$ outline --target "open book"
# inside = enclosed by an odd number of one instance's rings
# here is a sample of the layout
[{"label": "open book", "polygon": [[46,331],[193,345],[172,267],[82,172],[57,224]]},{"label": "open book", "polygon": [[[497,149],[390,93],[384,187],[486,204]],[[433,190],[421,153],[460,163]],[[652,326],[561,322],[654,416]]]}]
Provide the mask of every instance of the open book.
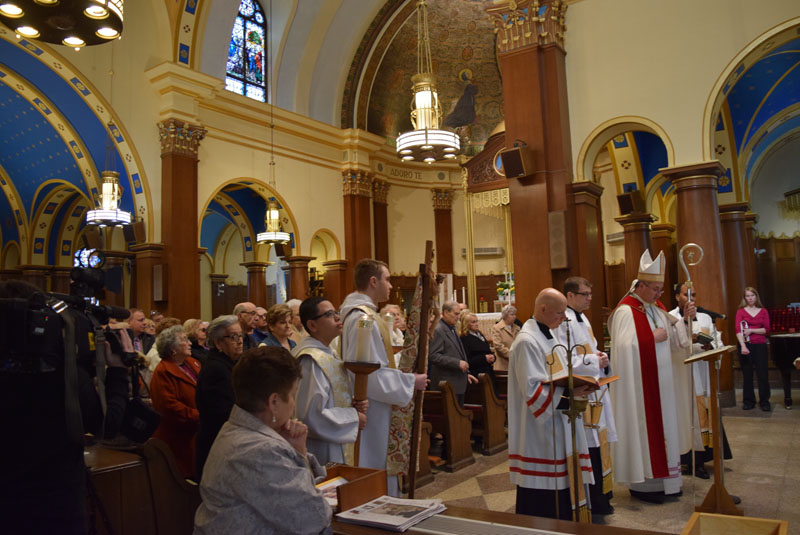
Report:
[{"label": "open book", "polygon": [[346,522],[372,526],[393,531],[403,531],[421,521],[446,509],[440,499],[422,500],[414,500],[382,496],[355,508],[336,514],[337,519]]},{"label": "open book", "polygon": [[[556,353],[552,353],[547,357],[550,379],[545,383],[550,383],[564,387],[568,387],[568,369],[564,364],[561,358]],[[573,373],[574,386],[577,387],[588,385],[599,389],[603,385],[613,382],[620,378],[616,375],[596,379],[590,376],[578,375]]]}]

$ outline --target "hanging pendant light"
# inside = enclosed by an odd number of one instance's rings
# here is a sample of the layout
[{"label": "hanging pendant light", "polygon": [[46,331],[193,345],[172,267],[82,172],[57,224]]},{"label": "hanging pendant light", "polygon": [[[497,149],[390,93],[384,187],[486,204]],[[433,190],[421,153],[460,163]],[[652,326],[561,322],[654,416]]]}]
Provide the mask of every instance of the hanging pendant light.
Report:
[{"label": "hanging pendant light", "polygon": [[[280,219],[280,206],[276,199],[272,198],[268,201],[264,219],[266,231],[258,234],[256,238],[257,242],[263,244],[285,244],[290,242],[291,238],[290,234],[283,231]],[[273,192],[277,191],[276,186],[274,152],[274,110],[273,99],[268,98],[270,109],[270,158],[268,172],[268,177],[269,185]],[[271,54],[271,50],[265,47],[268,58],[267,67],[267,84],[268,96],[270,86],[272,69]],[[271,36],[272,24],[268,24],[268,46],[272,43]],[[272,2],[270,0],[269,9],[269,21],[272,22]]]},{"label": "hanging pendant light", "polygon": [[460,139],[456,133],[438,128],[442,114],[432,67],[427,16],[427,4],[425,0],[417,0],[417,73],[411,78],[414,95],[411,106],[411,120],[414,130],[400,134],[396,141],[396,151],[403,161],[423,161],[429,164],[441,160],[454,159],[460,150]]},{"label": "hanging pendant light", "polygon": [[83,47],[105,43],[120,37],[123,30],[123,22],[124,0],[0,0],[0,21],[14,31],[18,38],[29,38],[72,47],[78,50]]}]

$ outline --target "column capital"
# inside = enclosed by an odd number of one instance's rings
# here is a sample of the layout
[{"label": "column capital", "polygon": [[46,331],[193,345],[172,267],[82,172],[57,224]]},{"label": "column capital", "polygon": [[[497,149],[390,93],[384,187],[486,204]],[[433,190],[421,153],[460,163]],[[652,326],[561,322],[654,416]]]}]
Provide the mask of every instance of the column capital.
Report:
[{"label": "column capital", "polygon": [[566,31],[565,16],[567,8],[566,2],[559,0],[550,1],[528,0],[507,0],[506,2],[486,8],[487,13],[494,24],[494,31],[497,35],[497,51],[502,53],[530,46],[535,47],[549,45],[555,45],[564,51],[564,36]]},{"label": "column capital", "polygon": [[615,217],[614,220],[620,223],[624,228],[629,226],[645,224],[649,226],[655,221],[655,217],[651,214],[647,213],[633,213],[623,216]]},{"label": "column capital", "polygon": [[339,271],[346,270],[347,266],[347,260],[331,260],[329,261],[322,262],[322,264],[325,268],[326,272],[330,270]]},{"label": "column capital", "polygon": [[172,154],[190,157],[196,160],[200,141],[205,137],[207,130],[200,126],[186,123],[177,119],[172,118],[158,123],[161,151],[162,156]]},{"label": "column capital", "polygon": [[228,274],[212,273],[208,275],[212,282],[219,283],[224,283],[225,281],[229,276]]},{"label": "column capital", "polygon": [[372,190],[373,174],[359,170],[349,169],[342,172],[343,178],[343,194],[357,196],[370,197]]},{"label": "column capital", "polygon": [[702,188],[710,188],[717,189],[717,182],[719,178],[725,174],[725,167],[717,160],[709,161],[686,165],[659,169],[659,172],[675,185],[676,194],[683,190]]},{"label": "column capital", "polygon": [[454,196],[454,191],[451,189],[445,189],[433,188],[431,190],[432,194],[433,208],[436,210],[451,210]]},{"label": "column capital", "polygon": [[651,237],[654,239],[663,238],[667,238],[671,239],[673,234],[676,230],[676,226],[672,224],[668,223],[660,223],[658,224],[653,224],[651,227]]},{"label": "column capital", "polygon": [[255,272],[265,272],[268,266],[272,265],[272,262],[265,262],[254,261],[250,262],[246,262],[239,264],[247,269],[248,273]]},{"label": "column capital", "polygon": [[745,202],[738,202],[721,205],[719,206],[720,220],[744,220],[750,207],[749,203]]},{"label": "column capital", "polygon": [[379,179],[373,179],[373,203],[388,204],[387,198],[391,185],[387,181]]},{"label": "column capital", "polygon": [[290,266],[304,264],[306,265],[317,258],[313,256],[304,256],[294,255],[296,256],[285,257],[284,259]]},{"label": "column capital", "polygon": [[590,204],[598,207],[604,188],[596,183],[588,181],[582,181],[580,182],[574,182],[569,185],[573,199],[576,204]]}]

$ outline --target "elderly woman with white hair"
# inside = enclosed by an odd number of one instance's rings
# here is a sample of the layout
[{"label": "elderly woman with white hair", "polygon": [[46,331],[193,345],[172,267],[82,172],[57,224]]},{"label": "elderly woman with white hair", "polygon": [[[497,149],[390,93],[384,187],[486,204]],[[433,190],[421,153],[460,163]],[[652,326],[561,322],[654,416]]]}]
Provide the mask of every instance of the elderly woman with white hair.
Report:
[{"label": "elderly woman with white hair", "polygon": [[495,324],[492,328],[493,349],[497,359],[494,365],[494,371],[508,371],[509,353],[510,347],[520,330],[520,327],[514,322],[517,318],[517,308],[511,305],[507,305],[502,309],[501,316],[501,320]]},{"label": "elderly woman with white hair", "polygon": [[161,359],[153,373],[150,385],[150,394],[153,407],[161,416],[161,421],[153,436],[164,441],[170,448],[184,477],[190,477],[194,474],[195,462],[195,436],[199,420],[199,414],[195,400],[197,380],[202,365],[191,356],[191,344],[181,325],[165,328],[157,337],[155,344]]}]

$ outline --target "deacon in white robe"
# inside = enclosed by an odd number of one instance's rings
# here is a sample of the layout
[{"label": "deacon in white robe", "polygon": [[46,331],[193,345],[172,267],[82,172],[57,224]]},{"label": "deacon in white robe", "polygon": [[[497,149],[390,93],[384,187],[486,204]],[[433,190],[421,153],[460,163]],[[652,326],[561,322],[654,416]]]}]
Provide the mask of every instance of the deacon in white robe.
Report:
[{"label": "deacon in white robe", "polygon": [[[645,251],[640,261],[639,278],[634,283],[631,291],[620,303],[608,320],[611,337],[611,356],[619,379],[614,387],[614,409],[618,438],[613,458],[615,477],[617,481],[629,484],[632,496],[659,504],[665,496],[680,494],[681,488],[680,453],[691,449],[693,445],[691,430],[692,405],[687,366],[683,362],[689,342],[684,331],[674,326],[678,321],[666,311],[657,299],[663,292],[664,266],[663,252],[652,262],[649,251]],[[698,433],[696,446],[700,446]]]},{"label": "deacon in white robe", "polygon": [[[564,292],[568,302],[568,307],[565,312],[568,320],[562,323],[556,332],[562,343],[567,344],[566,335],[569,330],[571,345],[581,346],[583,350],[576,350],[573,354],[574,374],[590,376],[599,379],[609,376],[609,360],[607,355],[600,350],[588,319],[582,312],[590,307],[592,299],[591,283],[587,279],[580,277],[569,277],[564,283]],[[593,425],[584,420],[586,438],[592,460],[595,483],[590,486],[592,514],[613,514],[614,508],[610,503],[613,487],[613,480],[610,443],[617,442],[617,436],[612,403],[608,385],[603,385],[589,396],[590,405],[599,405],[600,417]]]},{"label": "deacon in white robe", "polygon": [[310,297],[298,307],[304,328],[310,335],[302,338],[292,352],[301,366],[302,373],[296,398],[296,416],[308,426],[307,448],[323,465],[332,462],[354,465],[353,448],[361,421],[366,421],[366,415],[360,416],[352,401],[352,381],[340,358],[328,344],[341,333],[342,325],[338,313],[330,302],[320,297]]},{"label": "deacon in white robe", "polygon": [[[405,373],[396,368],[391,349],[391,339],[388,327],[377,313],[376,302],[388,301],[391,289],[389,269],[384,263],[369,259],[358,262],[354,270],[356,291],[347,296],[341,307],[341,313],[344,323],[340,344],[343,361],[357,361],[358,322],[365,313],[373,321],[368,341],[367,357],[369,361],[379,363],[381,367],[367,377],[367,398],[369,402],[366,427],[362,431],[359,452],[358,466],[379,469],[386,469],[392,405],[406,406],[411,401],[415,388],[421,390],[425,388],[427,376],[423,374]],[[396,476],[387,475],[387,487],[390,495],[398,496],[400,491]]]},{"label": "deacon in white robe", "polygon": [[[509,466],[511,482],[517,486],[516,513],[572,520],[573,508],[586,510],[584,486],[593,483],[592,470],[582,422],[577,422],[578,469],[580,482],[577,499],[570,499],[570,489],[573,485],[570,475],[572,447],[570,426],[567,417],[560,411],[569,407],[568,389],[549,382],[555,375],[551,368],[565,369],[566,352],[553,352],[554,346],[560,343],[551,330],[557,328],[565,316],[566,300],[560,292],[551,288],[542,291],[536,299],[534,318],[524,324],[509,351],[508,409],[509,427]],[[578,397],[587,395],[591,388],[583,386],[575,389],[574,394]],[[558,493],[558,512],[556,508],[553,491]]]}]

